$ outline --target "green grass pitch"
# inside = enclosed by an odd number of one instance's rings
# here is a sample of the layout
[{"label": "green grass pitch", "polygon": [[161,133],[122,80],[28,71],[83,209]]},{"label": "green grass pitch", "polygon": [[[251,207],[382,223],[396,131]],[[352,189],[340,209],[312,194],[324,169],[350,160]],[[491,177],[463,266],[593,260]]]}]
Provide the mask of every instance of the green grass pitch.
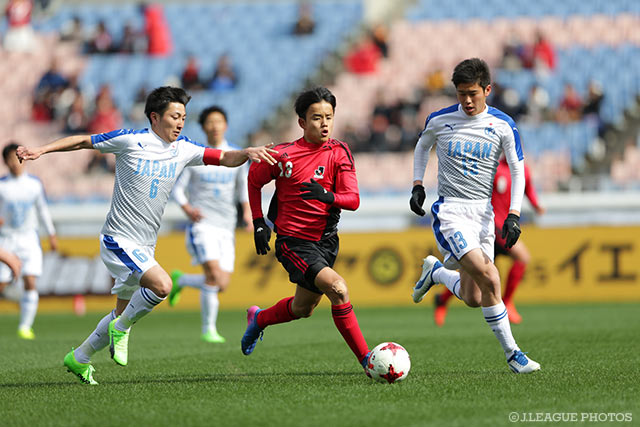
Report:
[{"label": "green grass pitch", "polygon": [[226,344],[206,344],[199,341],[199,312],[163,311],[149,315],[134,326],[130,341],[129,367],[115,366],[106,349],[94,356],[98,386],[85,386],[62,367],[63,356],[73,346],[77,346],[93,329],[102,314],[92,313],[83,317],[43,313],[35,320],[36,342],[22,342],[16,338],[17,316],[0,315],[0,426],[181,426],[200,425],[223,426],[473,426],[510,425],[509,413],[632,413],[633,420],[622,425],[640,424],[640,304],[605,304],[595,305],[519,306],[525,322],[512,328],[520,347],[542,365],[542,371],[528,376],[513,375],[507,366],[500,347],[478,309],[453,307],[443,329],[434,326],[429,305],[374,309],[356,308],[359,322],[370,347],[389,339],[404,345],[412,357],[412,369],[406,381],[392,385],[375,383],[367,378],[334,326],[328,308],[320,309],[310,318],[268,328],[251,357],[241,355],[239,341],[246,325],[244,311],[222,311],[219,320],[219,330],[228,340]]}]

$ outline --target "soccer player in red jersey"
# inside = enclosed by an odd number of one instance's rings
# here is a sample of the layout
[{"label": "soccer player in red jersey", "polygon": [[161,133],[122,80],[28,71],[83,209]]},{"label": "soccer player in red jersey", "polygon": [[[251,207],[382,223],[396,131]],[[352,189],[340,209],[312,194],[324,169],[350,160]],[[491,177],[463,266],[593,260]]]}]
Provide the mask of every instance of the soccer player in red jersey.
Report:
[{"label": "soccer player in red jersey", "polygon": [[295,103],[298,122],[303,131],[303,137],[295,141],[276,145],[276,164],[255,163],[250,166],[248,181],[249,200],[253,218],[255,247],[258,254],[265,255],[270,249],[269,243],[271,232],[263,217],[261,202],[261,188],[269,182],[275,179],[276,189],[267,217],[274,223],[277,236],[275,243],[276,257],[289,274],[290,281],[297,285],[295,295],[283,299],[265,310],[253,305],[248,310],[248,325],[241,341],[242,352],[247,356],[252,353],[258,340],[267,326],[310,316],[324,294],[331,302],[334,323],[366,372],[369,352],[351,305],[346,282],[333,268],[339,245],[337,226],[341,209],[354,210],[359,207],[359,194],[353,156],[345,143],[331,138],[336,101],[335,96],[325,87],[317,87],[300,94]]},{"label": "soccer player in red jersey", "polygon": [[[513,295],[523,276],[530,259],[530,253],[521,238],[511,248],[507,248],[501,231],[509,210],[511,189],[511,178],[508,165],[503,155],[500,160],[496,173],[493,185],[492,198],[491,202],[494,210],[496,231],[495,246],[495,255],[507,255],[513,259],[513,264],[508,274],[503,301],[507,309],[508,317],[511,323],[518,324],[522,322],[522,317],[517,311],[513,302]],[[446,288],[442,293],[435,296],[434,320],[437,326],[443,326],[447,312],[447,303],[452,293]],[[530,170],[525,163],[525,194],[538,215],[544,214],[545,210],[539,203],[535,189],[532,183]]]}]

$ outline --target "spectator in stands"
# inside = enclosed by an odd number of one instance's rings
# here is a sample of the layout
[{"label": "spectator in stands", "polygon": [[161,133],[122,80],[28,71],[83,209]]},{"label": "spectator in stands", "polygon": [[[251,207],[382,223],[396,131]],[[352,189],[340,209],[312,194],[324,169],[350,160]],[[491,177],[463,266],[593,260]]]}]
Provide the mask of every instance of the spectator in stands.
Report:
[{"label": "spectator in stands", "polygon": [[74,16],[71,20],[64,24],[60,32],[60,40],[66,42],[77,42],[83,45],[86,41],[86,36],[84,27],[82,21],[79,16]]},{"label": "spectator in stands", "polygon": [[36,87],[32,109],[32,119],[39,121],[51,121],[55,116],[55,106],[60,95],[69,85],[68,79],[63,76],[59,70],[57,60],[53,59],[49,68],[41,78]]},{"label": "spectator in stands", "polygon": [[145,108],[146,100],[148,93],[146,86],[141,86],[138,90],[134,98],[134,102],[129,112],[129,120],[136,122],[144,122],[147,118],[144,112]]},{"label": "spectator in stands", "polygon": [[221,55],[218,61],[213,77],[208,86],[212,91],[225,91],[232,90],[237,84],[237,76],[233,69],[229,55],[225,53],[226,54]]},{"label": "spectator in stands", "polygon": [[8,27],[4,39],[4,49],[8,51],[21,52],[31,52],[35,49],[36,45],[35,35],[31,26],[31,17],[33,6],[31,0],[9,0],[5,9],[5,13],[8,23]]},{"label": "spectator in stands", "polygon": [[120,129],[122,126],[122,120],[120,112],[117,109],[112,98],[110,87],[105,84],[100,89],[96,97],[95,111],[88,124],[88,132],[91,134],[96,134],[108,132],[114,129]]},{"label": "spectator in stands", "polygon": [[523,104],[517,91],[512,88],[506,88],[498,83],[492,85],[493,89],[491,95],[491,106],[495,107],[511,117],[516,121],[518,121],[521,115],[525,112],[526,108]]},{"label": "spectator in stands", "polygon": [[571,83],[567,83],[564,89],[564,93],[557,111],[556,112],[556,120],[559,122],[564,123],[576,121],[581,119],[583,105],[583,101],[575,88]]},{"label": "spectator in stands", "polygon": [[377,46],[379,51],[383,58],[387,58],[389,54],[389,49],[387,40],[388,38],[388,32],[386,27],[382,24],[378,24],[373,27],[371,31],[371,35],[373,43]]},{"label": "spectator in stands", "polygon": [[310,3],[305,1],[306,2],[301,3],[298,10],[299,12],[299,16],[294,27],[293,32],[296,35],[307,35],[312,34],[315,28],[315,22],[312,15],[312,7]]},{"label": "spectator in stands", "polygon": [[89,121],[85,108],[84,98],[80,92],[76,90],[76,95],[64,118],[64,132],[70,134],[82,133],[87,132]]},{"label": "spectator in stands", "polygon": [[366,35],[354,48],[351,52],[346,55],[345,60],[345,66],[349,72],[359,74],[377,73],[379,60],[382,56],[380,50],[370,35]]},{"label": "spectator in stands", "polygon": [[116,52],[128,54],[141,53],[146,52],[146,41],[142,35],[137,31],[134,28],[130,23],[126,23],[123,29],[123,33],[122,38]]},{"label": "spectator in stands", "polygon": [[434,96],[439,95],[443,93],[447,83],[445,76],[441,68],[437,68],[426,75],[424,82],[424,92],[423,96]]},{"label": "spectator in stands", "polygon": [[582,113],[583,117],[588,119],[593,120],[597,123],[599,136],[602,136],[609,125],[603,121],[600,111],[604,97],[603,91],[600,83],[592,79],[589,84],[587,96],[584,103]]},{"label": "spectator in stands", "polygon": [[113,39],[106,26],[105,21],[99,21],[94,33],[90,38],[87,45],[87,52],[91,54],[104,54],[113,52]]},{"label": "spectator in stands", "polygon": [[542,74],[546,74],[555,70],[556,64],[555,50],[550,42],[544,36],[541,31],[536,34],[536,40],[533,46],[533,51],[534,67],[537,72]]},{"label": "spectator in stands", "polygon": [[189,55],[187,62],[181,76],[181,84],[184,89],[188,91],[199,90],[203,88],[203,84],[200,80],[199,73],[199,65],[197,59],[194,55]]},{"label": "spectator in stands", "polygon": [[115,173],[115,165],[109,162],[107,154],[101,152],[97,150],[92,150],[91,154],[91,158],[86,168],[86,173],[90,174],[95,173]]},{"label": "spectator in stands", "polygon": [[169,27],[167,23],[162,5],[158,4],[145,5],[143,10],[145,21],[145,32],[148,42],[148,47],[147,51],[149,55],[156,56],[168,56],[172,51],[172,41]]},{"label": "spectator in stands", "polygon": [[523,120],[529,123],[538,124],[550,119],[550,98],[548,92],[542,87],[536,84],[534,84],[531,88],[524,107],[524,115]]},{"label": "spectator in stands", "polygon": [[514,32],[509,37],[503,48],[503,54],[501,62],[501,68],[510,71],[520,71],[523,67],[528,68],[532,68],[532,49],[525,46],[521,41],[518,35]]}]

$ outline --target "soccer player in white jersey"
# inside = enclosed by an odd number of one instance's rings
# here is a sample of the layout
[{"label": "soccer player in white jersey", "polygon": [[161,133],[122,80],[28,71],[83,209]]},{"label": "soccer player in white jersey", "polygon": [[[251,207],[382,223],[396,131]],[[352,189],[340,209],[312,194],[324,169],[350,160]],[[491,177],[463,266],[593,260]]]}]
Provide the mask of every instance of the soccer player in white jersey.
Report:
[{"label": "soccer player in white jersey", "polygon": [[[24,172],[24,165],[19,162],[16,156],[17,144],[11,143],[4,147],[2,154],[10,173],[0,179],[0,247],[18,256],[21,261],[24,287],[24,291],[20,299],[20,320],[17,333],[21,339],[33,340],[35,336],[32,328],[37,311],[39,298],[35,282],[42,272],[43,256],[38,233],[38,217],[43,225],[49,237],[50,245],[52,250],[57,250],[57,241],[54,226],[46,202],[43,186],[39,179]],[[8,265],[0,264],[0,292],[11,282],[13,274]]]},{"label": "soccer player in white jersey", "polygon": [[[248,200],[247,183],[247,171],[244,167],[234,168],[201,166],[185,169],[178,179],[173,191],[174,198],[191,221],[186,230],[185,237],[187,249],[194,265],[201,264],[204,274],[185,274],[175,269],[171,274],[173,286],[168,299],[170,306],[174,306],[178,303],[181,292],[185,286],[200,289],[202,325],[200,338],[207,343],[223,343],[227,340],[218,333],[216,323],[219,305],[218,293],[226,290],[233,272],[235,255],[235,239],[234,235],[237,217],[236,204],[241,203],[244,221],[247,225],[248,231],[253,231],[251,213]],[[224,150],[234,149],[225,138],[227,127],[227,114],[220,106],[211,106],[200,113],[199,122],[206,135],[209,147]]]},{"label": "soccer player in white jersey", "polygon": [[20,160],[35,160],[45,153],[83,149],[97,149],[102,152],[116,154],[116,166],[114,190],[110,209],[100,235],[100,248],[101,258],[116,281],[111,293],[117,295],[116,308],[99,322],[96,328],[78,348],[69,352],[64,359],[64,365],[84,383],[97,384],[93,377],[94,369],[90,362],[91,355],[109,345],[111,356],[116,363],[123,366],[128,363],[128,342],[130,326],[147,314],[169,294],[172,284],[170,276],[153,258],[162,215],[175,181],[185,167],[207,164],[238,167],[250,159],[256,162],[264,161],[274,163],[270,146],[246,148],[242,150],[224,151],[198,145],[186,137],[180,135],[187,117],[185,108],[190,98],[182,88],[161,87],[151,91],[146,100],[145,113],[151,124],[151,129],[135,130],[121,129],[101,134],[68,136],[38,148],[19,147],[16,154]]},{"label": "soccer player in white jersey", "polygon": [[494,263],[494,217],[491,201],[493,182],[501,153],[504,152],[510,171],[512,182],[509,213],[502,230],[508,248],[515,244],[520,234],[519,218],[525,183],[523,156],[519,133],[513,120],[506,114],[486,104],[486,99],[491,91],[489,67],[482,59],[474,58],[463,61],[455,67],[452,79],[460,103],[430,114],[414,151],[414,184],[410,205],[412,211],[422,216],[426,213],[422,208],[426,195],[422,184],[430,149],[435,145],[438,158],[438,200],[430,207],[433,218],[432,226],[439,249],[444,257],[444,266],[435,256],[427,256],[424,260],[422,274],[413,291],[414,302],[420,302],[428,290],[436,283],[442,283],[457,297],[471,307],[481,307],[485,319],[503,348],[509,367],[516,373],[529,373],[540,369],[540,365],[522,352],[513,338],[505,306],[501,298],[501,284],[498,271]]}]

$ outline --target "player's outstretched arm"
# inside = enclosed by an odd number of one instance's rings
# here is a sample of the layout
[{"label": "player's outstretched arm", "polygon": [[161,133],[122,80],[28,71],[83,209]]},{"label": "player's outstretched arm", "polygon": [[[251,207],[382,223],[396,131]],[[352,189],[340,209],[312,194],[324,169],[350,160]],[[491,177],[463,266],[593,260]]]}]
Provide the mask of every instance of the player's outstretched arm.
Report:
[{"label": "player's outstretched arm", "polygon": [[54,141],[41,147],[33,148],[28,148],[23,146],[17,147],[16,154],[21,163],[24,160],[36,160],[42,155],[47,153],[61,151],[70,151],[82,149],[88,149],[93,148],[90,135],[74,135],[72,136],[64,137]]},{"label": "player's outstretched arm", "polygon": [[248,147],[241,150],[223,151],[220,158],[220,165],[231,167],[236,167],[245,163],[248,159],[259,164],[261,161],[265,161],[270,165],[274,165],[276,162],[272,155],[278,153],[278,151],[271,149],[275,145],[271,143],[264,146],[256,147]]}]

